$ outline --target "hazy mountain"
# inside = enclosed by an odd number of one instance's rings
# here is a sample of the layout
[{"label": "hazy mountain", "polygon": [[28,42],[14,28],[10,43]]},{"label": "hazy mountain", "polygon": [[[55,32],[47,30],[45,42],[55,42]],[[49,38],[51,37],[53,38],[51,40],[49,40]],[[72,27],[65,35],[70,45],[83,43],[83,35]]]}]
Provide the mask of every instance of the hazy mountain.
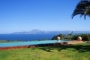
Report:
[{"label": "hazy mountain", "polygon": [[[14,34],[70,34],[72,31],[44,31],[36,29],[29,31],[19,32],[11,33]],[[90,33],[90,31],[73,31],[73,35],[74,34],[86,33]]]},{"label": "hazy mountain", "polygon": [[29,31],[17,32],[12,33],[14,34],[43,34],[45,32],[40,30],[35,29],[33,30]]}]

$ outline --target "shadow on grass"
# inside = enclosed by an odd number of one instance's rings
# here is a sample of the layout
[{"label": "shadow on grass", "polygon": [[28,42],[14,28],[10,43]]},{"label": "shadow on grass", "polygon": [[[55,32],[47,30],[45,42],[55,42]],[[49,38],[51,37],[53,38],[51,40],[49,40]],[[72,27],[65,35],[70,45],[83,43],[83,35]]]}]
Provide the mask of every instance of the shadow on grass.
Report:
[{"label": "shadow on grass", "polygon": [[64,50],[68,50],[68,48],[72,48],[73,50],[71,51],[77,50],[75,51],[82,52],[86,52],[90,51],[90,44],[86,45],[65,45],[53,46],[44,46],[39,48],[45,51],[50,52],[53,50],[58,50],[59,51]]}]

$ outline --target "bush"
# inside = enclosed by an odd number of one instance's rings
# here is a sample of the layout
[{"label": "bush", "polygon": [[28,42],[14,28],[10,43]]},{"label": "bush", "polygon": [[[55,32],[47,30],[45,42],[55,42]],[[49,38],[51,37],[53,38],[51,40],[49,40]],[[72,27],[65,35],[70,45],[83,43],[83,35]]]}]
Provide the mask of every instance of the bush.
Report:
[{"label": "bush", "polygon": [[78,36],[81,36],[82,38],[82,40],[86,41],[90,41],[90,34],[77,34],[79,35],[74,35],[72,39],[75,40],[77,40]]},{"label": "bush", "polygon": [[[73,35],[71,38],[71,40],[77,40],[78,36],[81,36],[83,41],[90,41],[90,34],[75,34],[77,35]],[[64,39],[69,39],[70,41],[70,38],[69,37],[64,35],[65,34],[60,34],[55,36],[51,39],[53,40],[57,40],[58,35],[62,41],[63,38]]]},{"label": "bush", "polygon": [[57,40],[57,38],[59,35],[60,39],[64,39],[65,35],[64,34],[60,34],[55,36],[51,39],[53,40]]}]

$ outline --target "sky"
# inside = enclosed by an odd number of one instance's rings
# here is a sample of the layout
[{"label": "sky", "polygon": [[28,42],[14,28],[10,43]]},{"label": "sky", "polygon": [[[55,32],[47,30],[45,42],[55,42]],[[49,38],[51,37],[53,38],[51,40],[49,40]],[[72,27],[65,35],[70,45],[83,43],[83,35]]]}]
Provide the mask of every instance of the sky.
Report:
[{"label": "sky", "polygon": [[1,35],[3,33],[11,33],[16,32],[29,31],[35,29],[37,29],[45,31],[68,31],[66,30],[71,31],[90,31],[90,17],[87,17],[85,21],[83,16],[81,19],[79,15],[75,16],[72,20],[71,16],[75,7],[80,0],[0,0],[0,31]]}]

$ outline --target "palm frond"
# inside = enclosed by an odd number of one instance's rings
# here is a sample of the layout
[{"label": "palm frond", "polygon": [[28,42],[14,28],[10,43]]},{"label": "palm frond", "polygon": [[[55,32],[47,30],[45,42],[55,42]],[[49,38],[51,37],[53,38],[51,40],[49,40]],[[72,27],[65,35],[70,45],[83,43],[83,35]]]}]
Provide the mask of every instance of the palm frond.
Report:
[{"label": "palm frond", "polygon": [[85,16],[90,15],[90,1],[86,0],[81,0],[77,5],[72,15],[72,18],[77,15],[80,14],[80,18],[81,17],[84,15],[85,20],[86,18],[87,17]]}]

